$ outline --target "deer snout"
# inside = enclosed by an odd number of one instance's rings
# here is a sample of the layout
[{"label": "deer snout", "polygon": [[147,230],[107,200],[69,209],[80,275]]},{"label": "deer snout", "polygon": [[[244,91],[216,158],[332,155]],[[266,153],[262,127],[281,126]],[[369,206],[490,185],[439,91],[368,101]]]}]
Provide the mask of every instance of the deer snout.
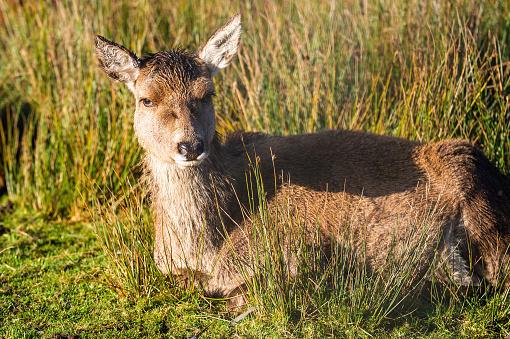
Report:
[{"label": "deer snout", "polygon": [[178,143],[178,150],[179,154],[183,156],[187,161],[190,161],[197,160],[198,157],[204,153],[204,145],[203,141],[199,140],[198,142],[194,143],[186,142],[182,142]]}]

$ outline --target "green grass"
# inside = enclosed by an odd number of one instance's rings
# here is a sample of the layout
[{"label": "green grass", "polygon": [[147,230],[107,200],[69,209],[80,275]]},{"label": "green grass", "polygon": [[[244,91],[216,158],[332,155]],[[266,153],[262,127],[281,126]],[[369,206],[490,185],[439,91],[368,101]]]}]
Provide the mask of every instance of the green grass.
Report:
[{"label": "green grass", "polygon": [[[234,1],[226,5],[220,1],[23,1],[0,0],[0,97],[2,162],[8,198],[14,202],[14,210],[2,215],[0,242],[0,338],[73,336],[86,337],[187,337],[193,334],[208,337],[398,337],[506,337],[510,332],[510,302],[505,291],[487,291],[473,297],[443,292],[454,286],[441,286],[426,297],[407,292],[407,286],[415,286],[411,269],[415,252],[399,254],[410,262],[392,266],[371,280],[345,253],[333,262],[316,265],[320,250],[303,251],[303,265],[296,283],[285,279],[286,265],[280,254],[259,256],[264,279],[254,280],[250,288],[260,309],[232,328],[224,301],[204,300],[197,290],[187,290],[157,274],[151,258],[150,215],[143,187],[131,187],[140,174],[138,163],[141,152],[132,132],[133,97],[123,85],[112,83],[101,71],[94,57],[93,36],[98,33],[131,49],[137,54],[182,46],[193,50],[237,11],[243,18],[243,40],[238,59],[215,77],[218,130],[222,133],[237,129],[282,134],[309,132],[327,128],[349,128],[425,141],[459,137],[471,140],[505,173],[510,174],[510,1],[458,1],[445,2],[401,1]],[[261,230],[270,230],[278,219],[261,211],[254,216]],[[357,278],[348,282],[336,267],[342,267]],[[279,246],[270,235],[268,246]]]}]

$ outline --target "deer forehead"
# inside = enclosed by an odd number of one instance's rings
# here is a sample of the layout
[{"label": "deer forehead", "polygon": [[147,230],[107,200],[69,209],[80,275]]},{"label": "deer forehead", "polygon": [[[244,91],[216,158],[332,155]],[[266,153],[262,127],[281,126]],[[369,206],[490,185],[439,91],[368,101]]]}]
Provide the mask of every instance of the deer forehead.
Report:
[{"label": "deer forehead", "polygon": [[214,93],[214,86],[208,69],[203,61],[194,54],[178,50],[160,52],[150,56],[146,59],[142,60],[139,78],[136,82],[136,89],[138,97],[147,97],[155,101],[162,101],[166,99],[177,98],[184,98],[188,100],[201,99],[208,95]]}]

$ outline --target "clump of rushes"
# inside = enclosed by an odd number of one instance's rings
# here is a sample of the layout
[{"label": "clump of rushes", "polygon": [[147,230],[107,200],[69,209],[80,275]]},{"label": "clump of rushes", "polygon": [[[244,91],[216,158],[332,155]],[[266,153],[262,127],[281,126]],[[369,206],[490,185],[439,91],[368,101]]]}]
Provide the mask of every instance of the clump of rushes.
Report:
[{"label": "clump of rushes", "polygon": [[[253,228],[249,236],[251,252],[249,264],[238,262],[239,268],[245,278],[249,300],[266,316],[275,316],[288,321],[297,317],[302,321],[325,316],[343,310],[348,323],[376,326],[389,316],[397,316],[409,311],[409,306],[419,295],[424,281],[431,278],[436,268],[420,272],[420,263],[425,256],[426,246],[431,246],[429,227],[435,217],[437,201],[429,201],[430,210],[420,213],[411,207],[402,210],[399,225],[395,225],[395,239],[387,255],[378,259],[381,267],[373,271],[365,255],[365,245],[362,234],[354,234],[349,224],[357,221],[355,209],[340,217],[339,226],[330,248],[322,246],[318,225],[314,232],[305,223],[313,225],[313,221],[300,220],[295,206],[290,205],[291,197],[284,197],[285,205],[268,206],[258,166],[255,159],[247,175],[248,191],[252,201],[248,217]],[[438,258],[430,258],[432,267],[444,267]],[[399,229],[407,229],[408,233],[403,236],[398,234]],[[297,270],[291,269],[297,262]]]},{"label": "clump of rushes", "polygon": [[147,192],[140,183],[131,186],[131,180],[126,180],[119,194],[114,195],[110,192],[102,195],[111,197],[107,200],[97,199],[90,211],[94,221],[94,230],[104,252],[109,258],[103,274],[106,284],[122,296],[133,300],[142,297],[156,297],[175,300],[182,294],[178,281],[173,281],[172,276],[166,277],[160,273],[154,262],[153,255],[153,234],[150,207],[147,200]]}]

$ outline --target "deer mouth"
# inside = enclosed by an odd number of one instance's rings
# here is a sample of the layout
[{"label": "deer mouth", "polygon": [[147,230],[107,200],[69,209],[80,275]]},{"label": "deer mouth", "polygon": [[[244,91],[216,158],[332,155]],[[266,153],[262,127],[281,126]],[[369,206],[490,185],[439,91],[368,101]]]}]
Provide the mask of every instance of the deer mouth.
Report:
[{"label": "deer mouth", "polygon": [[178,156],[174,158],[175,163],[180,167],[182,168],[189,167],[196,167],[200,165],[208,156],[209,155],[207,152],[203,152],[205,153],[200,154],[197,158],[192,160],[188,160],[182,156]]}]

